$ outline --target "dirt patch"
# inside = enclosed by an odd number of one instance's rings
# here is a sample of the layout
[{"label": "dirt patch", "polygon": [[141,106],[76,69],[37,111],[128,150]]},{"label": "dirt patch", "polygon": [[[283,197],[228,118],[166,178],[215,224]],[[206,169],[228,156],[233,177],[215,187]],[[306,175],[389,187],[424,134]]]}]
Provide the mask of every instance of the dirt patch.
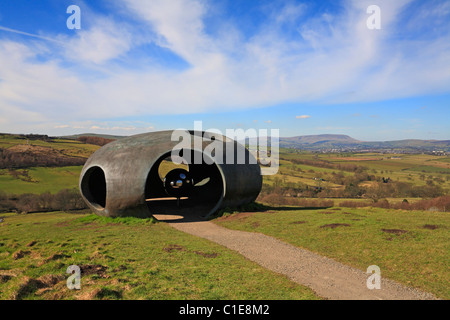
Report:
[{"label": "dirt patch", "polygon": [[16,252],[12,254],[12,256],[14,260],[18,260],[22,258],[26,255],[30,254],[30,251],[24,251],[20,250]]},{"label": "dirt patch", "polygon": [[114,260],[114,258],[105,254],[104,254],[98,250],[96,250],[90,255],[89,259],[92,260],[106,259],[110,260]]},{"label": "dirt patch", "polygon": [[38,265],[39,266],[41,266],[51,261],[54,261],[66,258],[71,258],[69,257],[71,256],[60,253],[56,253],[58,254],[54,254],[40,262]]},{"label": "dirt patch", "polygon": [[308,222],[306,221],[296,221],[289,223],[292,224],[297,225],[300,224],[304,224]]},{"label": "dirt patch", "polygon": [[6,275],[0,274],[0,283],[5,283],[12,279],[13,277],[14,276],[8,275]]},{"label": "dirt patch", "polygon": [[342,214],[346,215],[350,215],[353,213],[347,212],[342,212]]},{"label": "dirt patch", "polygon": [[57,253],[52,255],[46,259],[47,263],[49,261],[54,261],[66,258],[70,258],[70,255],[63,254],[61,253]]},{"label": "dirt patch", "polygon": [[41,289],[45,287],[45,286],[41,281],[27,277],[26,277],[23,282],[20,286],[17,291],[13,293],[12,300],[20,300],[27,296],[28,296],[35,293],[38,289]]},{"label": "dirt patch", "polygon": [[348,224],[337,223],[333,224],[329,224],[321,226],[320,228],[329,228],[334,229],[340,227],[350,227],[350,225]]},{"label": "dirt patch", "polygon": [[258,222],[253,222],[251,225],[252,228],[256,228],[260,227],[260,223]]},{"label": "dirt patch", "polygon": [[55,226],[58,227],[66,227],[70,225],[71,224],[67,221],[63,221],[63,222],[56,223]]},{"label": "dirt patch", "polygon": [[195,251],[193,252],[197,254],[198,255],[200,255],[206,258],[215,258],[220,254],[216,253],[207,253],[199,251]]},{"label": "dirt patch", "polygon": [[120,291],[115,290],[107,288],[101,288],[94,296],[94,298],[101,299],[114,299],[114,300],[123,298],[122,297],[122,292]]},{"label": "dirt patch", "polygon": [[65,279],[65,277],[61,275],[55,276],[57,275],[45,275],[37,279],[46,287],[52,287],[56,285],[59,282]]},{"label": "dirt patch", "polygon": [[37,242],[37,241],[32,240],[34,241],[32,241],[25,246],[29,247],[33,247]]},{"label": "dirt patch", "polygon": [[113,269],[113,272],[117,272],[124,271],[128,269],[127,266],[123,265],[121,265]]},{"label": "dirt patch", "polygon": [[50,289],[65,278],[62,276],[46,275],[36,279],[25,277],[23,282],[20,286],[18,290],[13,294],[12,299],[15,300],[20,300],[39,291],[41,293],[49,290],[42,290],[45,289]]},{"label": "dirt patch", "polygon": [[111,299],[115,300],[117,299],[121,299],[123,295],[121,291],[119,291],[107,288],[97,288],[93,290],[88,292],[84,292],[77,296],[78,301],[79,300],[87,300],[102,299],[100,300],[106,299],[104,300]]},{"label": "dirt patch", "polygon": [[406,233],[409,231],[398,229],[382,229],[383,232],[396,235],[401,235]]},{"label": "dirt patch", "polygon": [[423,226],[424,229],[433,230],[435,230],[439,228],[439,226],[435,225],[431,225],[427,224]]},{"label": "dirt patch", "polygon": [[95,274],[100,277],[104,277],[103,278],[107,277],[106,274],[107,267],[106,266],[98,265],[80,265],[80,270],[82,275],[88,275]]},{"label": "dirt patch", "polygon": [[326,215],[331,214],[332,214],[335,212],[329,211],[322,211],[318,213],[323,214],[328,214]]},{"label": "dirt patch", "polygon": [[185,247],[184,247],[180,245],[174,244],[169,245],[168,247],[164,247],[163,250],[170,253],[176,251],[184,251],[186,250]]}]

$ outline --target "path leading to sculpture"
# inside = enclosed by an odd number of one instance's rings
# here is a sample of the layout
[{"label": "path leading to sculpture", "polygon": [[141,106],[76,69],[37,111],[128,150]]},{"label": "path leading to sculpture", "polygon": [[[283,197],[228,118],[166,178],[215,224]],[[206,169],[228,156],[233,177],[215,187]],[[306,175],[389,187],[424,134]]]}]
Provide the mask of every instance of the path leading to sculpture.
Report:
[{"label": "path leading to sculpture", "polygon": [[436,299],[433,295],[410,288],[381,277],[381,290],[368,290],[366,283],[369,275],[363,271],[347,266],[333,260],[283,242],[274,238],[258,233],[247,232],[228,229],[217,225],[209,221],[170,220],[169,216],[165,216],[167,222],[173,227],[189,234],[204,238],[236,251],[251,260],[268,269],[286,276],[293,281],[302,285],[308,286],[323,298],[335,300],[409,300]]}]

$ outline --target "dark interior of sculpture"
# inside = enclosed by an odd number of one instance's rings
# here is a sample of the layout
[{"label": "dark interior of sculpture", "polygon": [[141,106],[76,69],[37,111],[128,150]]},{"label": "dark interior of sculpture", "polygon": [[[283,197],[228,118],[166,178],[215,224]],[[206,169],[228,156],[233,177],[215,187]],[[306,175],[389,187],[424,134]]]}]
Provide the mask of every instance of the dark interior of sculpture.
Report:
[{"label": "dark interior of sculpture", "polygon": [[[189,150],[190,154],[191,164],[181,164],[177,165],[173,163],[170,152],[159,158],[152,167],[148,175],[146,185],[145,196],[149,210],[151,214],[167,215],[185,215],[193,214],[203,216],[211,212],[223,197],[223,180],[220,172],[216,164],[207,164],[203,158],[203,154],[198,151]],[[201,159],[201,161],[193,161],[196,159]]]},{"label": "dark interior of sculpture", "polygon": [[87,171],[83,177],[81,185],[81,190],[83,194],[86,198],[91,204],[100,208],[104,208],[106,203],[106,183],[104,171],[100,167],[96,166],[91,168]]}]

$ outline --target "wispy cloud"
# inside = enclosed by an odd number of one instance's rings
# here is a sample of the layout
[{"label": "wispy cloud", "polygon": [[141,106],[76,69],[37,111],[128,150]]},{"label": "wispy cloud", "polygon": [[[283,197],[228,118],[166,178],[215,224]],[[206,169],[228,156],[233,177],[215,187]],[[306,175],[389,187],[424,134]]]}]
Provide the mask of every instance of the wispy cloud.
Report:
[{"label": "wispy cloud", "polygon": [[[368,30],[366,26],[366,8],[372,1],[345,1],[345,10],[308,15],[308,4],[282,6],[269,17],[263,27],[248,36],[234,24],[229,34],[213,31],[231,23],[226,17],[212,23],[208,18],[214,3],[194,0],[153,1],[123,0],[121,8],[109,16],[92,17],[95,22],[71,36],[60,34],[35,35],[4,27],[0,30],[26,36],[35,40],[51,40],[38,43],[34,41],[0,38],[0,119],[8,119],[10,128],[17,126],[17,117],[38,123],[67,123],[73,120],[164,114],[180,114],[257,108],[291,102],[337,103],[375,101],[434,93],[447,92],[450,81],[450,33],[447,28],[433,38],[417,40],[397,37],[400,24],[405,22],[404,10],[412,10],[408,0],[398,1],[378,0],[382,12],[383,30]],[[169,53],[187,64],[180,70],[147,61],[155,61],[151,46]],[[432,22],[434,16],[448,17],[450,12],[429,10],[426,15],[413,14],[414,20]],[[282,26],[289,22],[295,36],[285,37]],[[144,58],[133,55],[139,50],[149,55]],[[310,115],[299,115],[296,119],[308,119]],[[97,126],[101,128],[112,128],[116,126]]]},{"label": "wispy cloud", "polygon": [[57,43],[61,45],[65,44],[64,43],[55,39],[48,37],[36,34],[29,33],[18,30],[5,27],[4,26],[0,26],[0,30],[3,31],[17,34],[35,38],[48,41]]}]

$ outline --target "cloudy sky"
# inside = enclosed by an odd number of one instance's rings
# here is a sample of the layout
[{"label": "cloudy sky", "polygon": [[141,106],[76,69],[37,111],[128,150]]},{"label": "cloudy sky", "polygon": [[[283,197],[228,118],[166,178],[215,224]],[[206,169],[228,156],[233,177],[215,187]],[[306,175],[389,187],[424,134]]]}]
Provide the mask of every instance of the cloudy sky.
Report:
[{"label": "cloudy sky", "polygon": [[[250,128],[280,129],[281,136],[288,136],[329,133],[346,134],[361,140],[390,140],[411,138],[430,139],[450,139],[450,1],[420,0],[277,1],[269,0],[35,0],[0,0],[0,132],[60,135],[89,132],[126,135],[152,131],[192,127],[196,120],[203,120],[203,129],[216,128],[225,133],[225,129]],[[81,29],[69,29],[66,24],[72,13],[66,13],[70,5],[79,5]],[[367,28],[377,22],[373,11],[366,11],[370,5],[378,5],[381,29]]]}]

